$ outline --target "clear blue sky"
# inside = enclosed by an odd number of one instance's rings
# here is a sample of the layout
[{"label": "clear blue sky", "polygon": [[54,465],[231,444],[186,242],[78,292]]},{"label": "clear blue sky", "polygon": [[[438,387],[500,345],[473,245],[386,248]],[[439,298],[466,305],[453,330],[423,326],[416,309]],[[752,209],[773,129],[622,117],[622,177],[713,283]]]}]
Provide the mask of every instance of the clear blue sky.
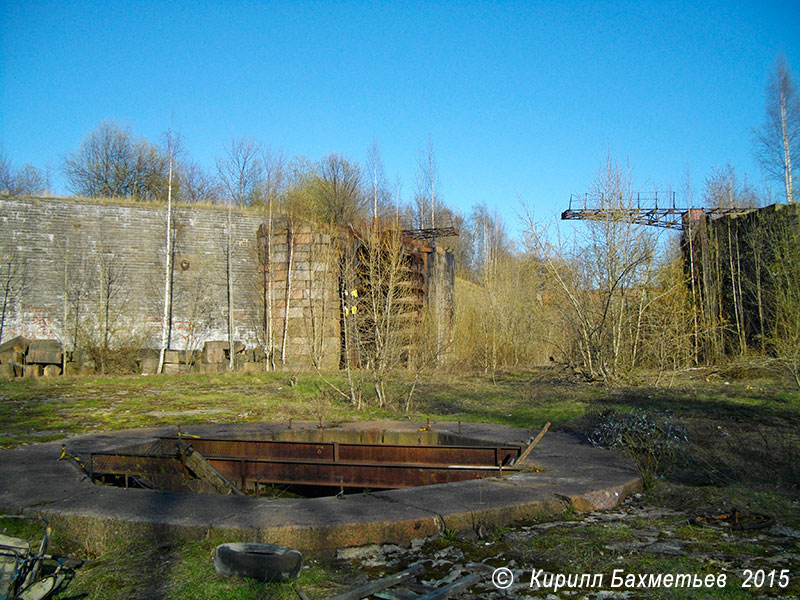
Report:
[{"label": "clear blue sky", "polygon": [[564,210],[570,194],[585,192],[608,154],[631,163],[637,188],[679,186],[688,167],[698,189],[712,167],[730,163],[757,183],[761,177],[752,152],[751,129],[763,120],[765,82],[780,52],[800,75],[800,0],[754,2],[576,2],[83,2],[9,1],[0,3],[0,149],[19,166],[26,162],[53,169],[55,192],[69,193],[59,170],[61,162],[101,120],[114,120],[153,140],[169,128],[171,115],[193,158],[208,168],[233,137],[247,135],[289,156],[304,155],[315,161],[333,150],[363,164],[371,141],[378,141],[389,180],[401,177],[406,200],[414,193],[417,158],[430,139],[434,145],[444,201],[465,212],[481,201],[498,210],[514,231],[519,196],[542,218]]}]

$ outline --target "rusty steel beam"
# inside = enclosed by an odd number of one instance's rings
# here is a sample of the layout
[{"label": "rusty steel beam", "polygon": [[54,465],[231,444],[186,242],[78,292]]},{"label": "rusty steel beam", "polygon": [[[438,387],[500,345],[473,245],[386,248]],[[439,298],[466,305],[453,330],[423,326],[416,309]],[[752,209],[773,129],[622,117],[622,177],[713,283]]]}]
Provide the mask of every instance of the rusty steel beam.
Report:
[{"label": "rusty steel beam", "polygon": [[257,459],[208,458],[209,462],[227,478],[245,483],[250,482],[363,488],[402,488],[500,476],[504,469],[495,466],[410,464],[374,463],[354,463]]},{"label": "rusty steel beam", "polygon": [[[244,490],[248,483],[262,483],[366,488],[401,488],[499,476],[505,471],[516,471],[516,469],[489,465],[444,465],[382,462],[378,463],[337,462],[313,459],[303,460],[245,458],[223,458],[206,456],[206,460],[222,475]],[[175,455],[150,456],[98,453],[91,456],[92,471],[95,478],[104,475],[162,476],[167,474],[182,475],[186,473],[185,468]]]},{"label": "rusty steel beam", "polygon": [[[450,464],[496,466],[509,464],[520,455],[521,448],[516,446],[461,446],[385,444],[257,440],[193,439],[189,443],[205,457],[317,460],[337,462],[404,463],[442,465]],[[177,441],[177,437],[160,438],[162,453],[169,454]]]}]

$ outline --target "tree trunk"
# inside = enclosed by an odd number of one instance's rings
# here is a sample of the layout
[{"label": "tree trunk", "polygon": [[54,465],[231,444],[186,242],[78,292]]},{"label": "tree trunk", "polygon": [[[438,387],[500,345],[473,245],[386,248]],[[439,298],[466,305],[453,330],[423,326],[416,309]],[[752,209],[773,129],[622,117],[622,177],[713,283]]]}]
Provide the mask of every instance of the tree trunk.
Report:
[{"label": "tree trunk", "polygon": [[232,262],[232,198],[228,203],[227,226],[227,238],[226,265],[227,279],[228,321],[229,371],[233,371],[234,367],[234,355],[235,351],[234,330],[234,306]]},{"label": "tree trunk", "polygon": [[168,185],[167,220],[166,218],[165,269],[164,308],[162,322],[162,335],[157,373],[162,373],[166,351],[170,344],[170,322],[171,286],[172,253],[171,234],[171,197],[172,175],[172,154],[170,151],[170,156]]},{"label": "tree trunk", "polygon": [[293,265],[294,237],[293,224],[291,219],[287,226],[288,266],[286,283],[284,319],[282,340],[281,349],[281,361],[282,365],[286,365],[286,358],[289,318],[290,304],[290,300],[292,289],[292,271]]}]

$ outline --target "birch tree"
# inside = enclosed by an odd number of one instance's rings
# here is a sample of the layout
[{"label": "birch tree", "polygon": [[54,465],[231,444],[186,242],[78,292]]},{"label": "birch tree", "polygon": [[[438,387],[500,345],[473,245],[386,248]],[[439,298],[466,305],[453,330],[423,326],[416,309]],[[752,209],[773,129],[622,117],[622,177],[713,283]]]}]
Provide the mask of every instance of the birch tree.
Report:
[{"label": "birch tree", "polygon": [[763,168],[769,175],[782,183],[784,188],[787,203],[795,202],[794,193],[797,176],[792,163],[800,152],[800,102],[790,69],[784,57],[780,57],[773,72],[770,77],[766,93],[766,111],[764,123],[755,132],[755,144],[757,155]]},{"label": "birch tree", "polygon": [[[563,318],[571,331],[574,347],[565,352],[566,359],[577,364],[587,378],[607,380],[615,378],[633,365],[636,358],[635,344],[641,329],[643,309],[648,300],[647,291],[650,285],[655,244],[652,234],[642,227],[613,217],[585,223],[580,235],[570,240],[559,239],[552,241],[529,219],[526,235],[527,244],[533,255],[546,266],[553,283],[553,291],[560,296]],[[606,209],[612,214],[615,209],[629,209],[635,207],[636,200],[631,189],[630,171],[609,158],[598,174],[590,193],[597,208]]]},{"label": "birch tree", "polygon": [[227,322],[229,351],[229,371],[234,369],[235,342],[234,307],[235,303],[233,263],[233,219],[232,210],[234,205],[240,206],[252,204],[256,199],[256,195],[261,186],[262,178],[261,145],[246,137],[232,140],[222,156],[216,159],[217,172],[227,192],[226,245]]}]

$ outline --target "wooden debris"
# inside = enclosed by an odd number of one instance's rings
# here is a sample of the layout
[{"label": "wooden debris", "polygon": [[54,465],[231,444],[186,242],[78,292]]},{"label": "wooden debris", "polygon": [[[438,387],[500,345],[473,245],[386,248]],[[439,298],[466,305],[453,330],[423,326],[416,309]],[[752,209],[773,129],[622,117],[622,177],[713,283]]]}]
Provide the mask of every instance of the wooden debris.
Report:
[{"label": "wooden debris", "polygon": [[237,487],[222,475],[198,452],[193,449],[190,444],[179,440],[175,445],[176,450],[184,465],[192,471],[197,477],[210,485],[219,493],[240,496],[244,495]]},{"label": "wooden debris", "polygon": [[480,575],[476,573],[473,573],[457,580],[445,586],[422,596],[419,596],[419,600],[443,600],[450,597],[454,594],[466,589],[475,583],[480,579]]},{"label": "wooden debris", "polygon": [[[460,565],[451,571],[449,575],[433,584],[423,584],[407,581],[421,574],[423,570],[423,563],[416,563],[406,570],[390,576],[361,586],[333,597],[328,600],[359,600],[372,596],[386,600],[444,600],[451,597],[468,588],[478,582],[481,576],[476,572],[457,579],[462,569]],[[408,582],[401,589],[389,589],[404,582]]]},{"label": "wooden debris", "polygon": [[328,600],[359,600],[398,584],[412,578],[423,570],[423,564],[412,565],[409,569],[395,574],[363,585],[359,587],[335,596]]},{"label": "wooden debris", "polygon": [[548,430],[551,424],[552,423],[548,422],[537,436],[525,449],[522,453],[512,464],[516,466],[522,463],[526,459],[533,449],[538,443]]}]

